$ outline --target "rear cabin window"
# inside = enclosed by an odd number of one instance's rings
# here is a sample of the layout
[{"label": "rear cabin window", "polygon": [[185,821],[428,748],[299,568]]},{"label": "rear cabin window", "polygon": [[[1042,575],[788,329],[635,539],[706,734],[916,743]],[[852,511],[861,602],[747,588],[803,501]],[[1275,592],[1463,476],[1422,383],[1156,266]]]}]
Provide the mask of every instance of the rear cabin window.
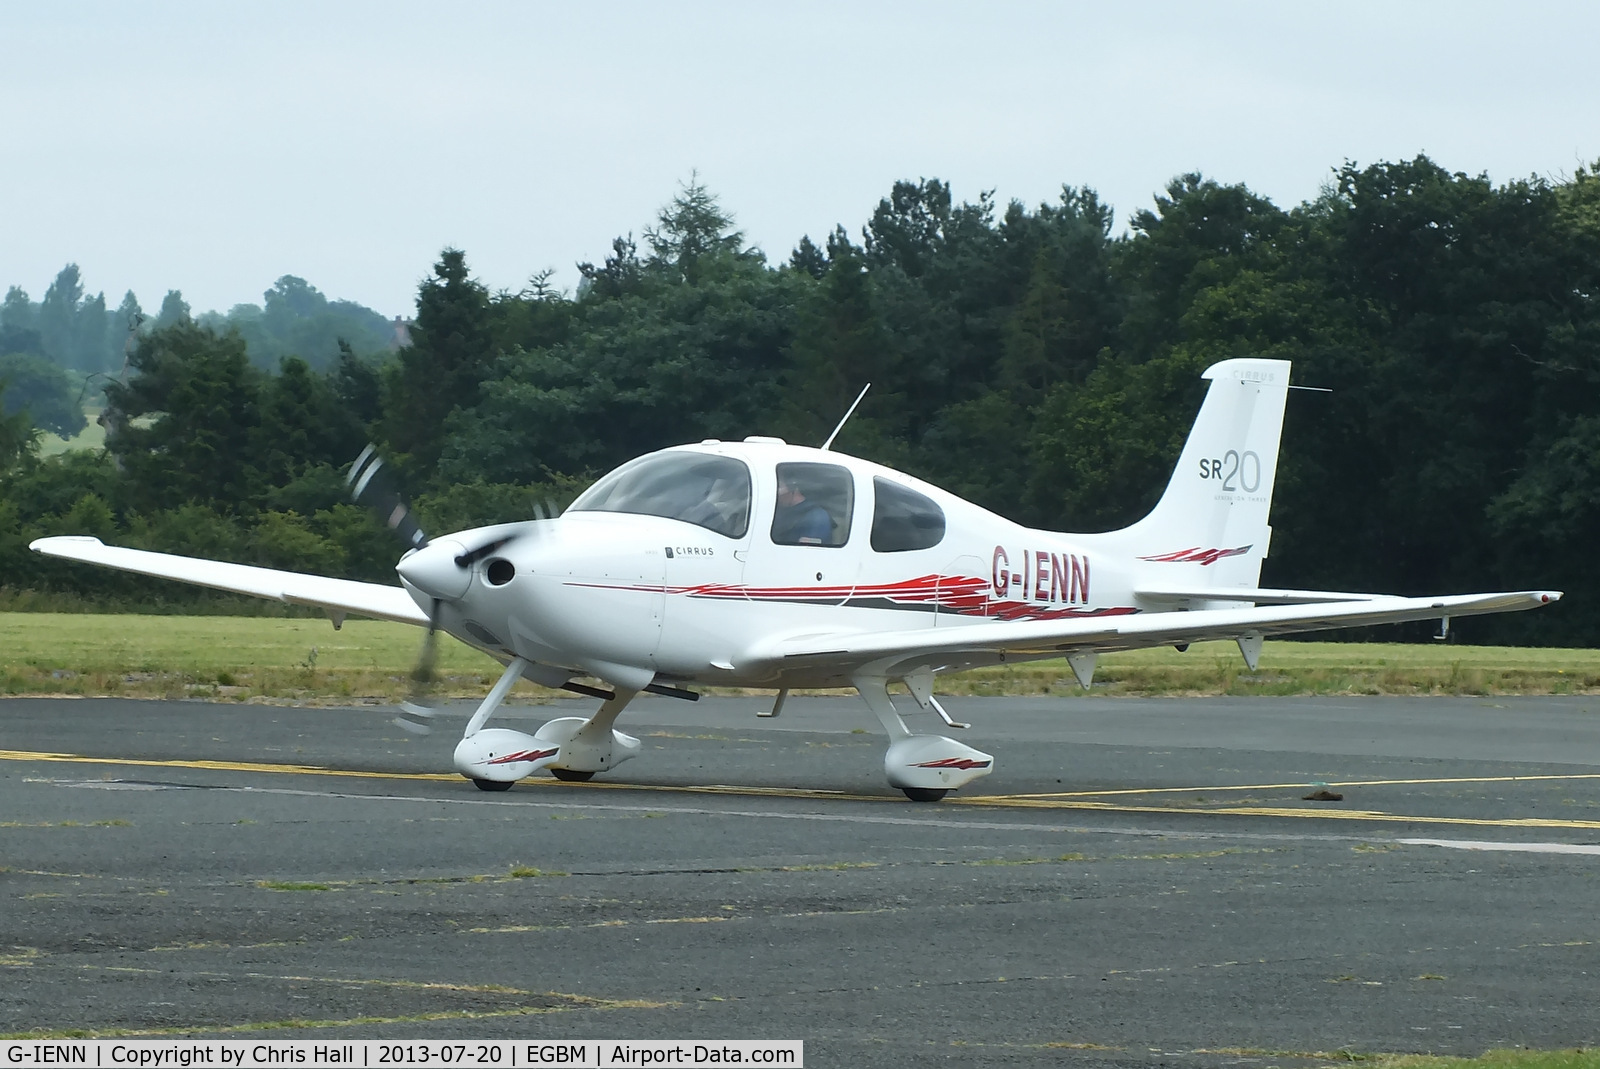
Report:
[{"label": "rear cabin window", "polygon": [[697,452],[671,451],[646,457],[619,468],[591,487],[571,505],[569,511],[595,511],[656,516],[685,521],[737,540],[747,533],[751,494],[751,480],[748,466],[736,459]]},{"label": "rear cabin window", "polygon": [[771,531],[772,542],[779,545],[842,546],[848,541],[854,504],[853,481],[849,470],[841,466],[821,463],[783,463],[776,466],[778,494]]},{"label": "rear cabin window", "polygon": [[923,494],[879,477],[874,477],[875,506],[870,538],[871,549],[880,552],[898,552],[931,548],[941,542],[945,534],[946,524],[944,513],[935,502]]}]

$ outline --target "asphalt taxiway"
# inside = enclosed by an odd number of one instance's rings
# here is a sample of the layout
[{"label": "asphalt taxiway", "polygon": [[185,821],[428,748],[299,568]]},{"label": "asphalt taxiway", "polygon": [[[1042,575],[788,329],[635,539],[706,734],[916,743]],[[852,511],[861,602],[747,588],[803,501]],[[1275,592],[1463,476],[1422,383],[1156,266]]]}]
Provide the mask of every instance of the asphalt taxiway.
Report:
[{"label": "asphalt taxiway", "polygon": [[[448,770],[465,708],[424,739],[391,725],[389,711],[107,700],[9,699],[0,711],[0,1034],[74,1032],[294,1037],[800,1038],[810,1065],[997,1064],[1284,1064],[1341,1050],[1476,1053],[1493,1046],[1581,1046],[1600,1040],[1600,699],[951,700],[952,714],[975,724],[963,739],[997,756],[996,773],[937,805],[914,805],[882,783],[882,737],[854,698],[793,699],[778,720],[756,719],[760,699],[637,702],[619,725],[644,740],[641,756],[589,785],[530,779],[506,794],[483,794]],[[593,703],[508,708],[496,722],[522,729]]]}]

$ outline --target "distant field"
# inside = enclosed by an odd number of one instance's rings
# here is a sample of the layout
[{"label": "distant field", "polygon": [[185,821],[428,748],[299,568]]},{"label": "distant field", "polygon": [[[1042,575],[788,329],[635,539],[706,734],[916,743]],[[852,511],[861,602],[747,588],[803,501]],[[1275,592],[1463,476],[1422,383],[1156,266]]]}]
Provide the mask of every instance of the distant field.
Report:
[{"label": "distant field", "polygon": [[[337,633],[324,619],[17,613],[0,613],[0,693],[319,701],[393,701],[404,695],[423,635],[418,627],[352,619]],[[1600,692],[1600,651],[1427,645],[1314,643],[1266,642],[1258,673],[1248,673],[1233,643],[1198,643],[1183,654],[1167,647],[1102,656],[1094,681],[1094,695],[1563,694]],[[1045,661],[941,677],[939,692],[960,695],[1083,695],[1064,661]],[[499,674],[499,664],[445,636],[440,636],[440,694],[467,698],[484,694]],[[518,692],[533,699],[550,693],[523,683]]]},{"label": "distant field", "polygon": [[39,456],[50,456],[71,451],[99,449],[104,448],[105,440],[105,428],[96,422],[102,409],[86,407],[84,411],[88,421],[87,428],[72,439],[63,439],[54,433],[46,432],[40,437]]}]

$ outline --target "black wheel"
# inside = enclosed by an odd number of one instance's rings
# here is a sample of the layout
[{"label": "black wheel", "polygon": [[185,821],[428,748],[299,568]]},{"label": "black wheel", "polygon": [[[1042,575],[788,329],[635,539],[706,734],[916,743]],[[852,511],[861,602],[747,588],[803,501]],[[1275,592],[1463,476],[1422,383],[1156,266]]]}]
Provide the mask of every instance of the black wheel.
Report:
[{"label": "black wheel", "polygon": [[483,791],[496,792],[509,790],[513,786],[513,781],[497,781],[479,778],[474,778],[472,781],[478,789]]},{"label": "black wheel", "polygon": [[941,789],[910,787],[902,787],[902,791],[911,801],[925,803],[937,802],[941,800],[949,793],[948,789]]},{"label": "black wheel", "polygon": [[594,771],[582,771],[552,767],[549,770],[556,779],[567,782],[582,782],[589,781],[594,775]]}]

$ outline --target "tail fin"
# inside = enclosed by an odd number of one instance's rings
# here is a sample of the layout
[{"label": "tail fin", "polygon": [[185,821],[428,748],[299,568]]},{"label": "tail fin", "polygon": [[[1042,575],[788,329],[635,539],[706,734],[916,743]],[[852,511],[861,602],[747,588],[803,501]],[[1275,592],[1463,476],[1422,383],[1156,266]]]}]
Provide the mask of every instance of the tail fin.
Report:
[{"label": "tail fin", "polygon": [[1222,361],[1202,373],[1211,383],[1166,490],[1154,509],[1137,524],[1104,537],[1132,556],[1165,573],[1163,578],[1203,587],[1256,587],[1270,541],[1269,516],[1291,365],[1289,361],[1245,358]]}]

